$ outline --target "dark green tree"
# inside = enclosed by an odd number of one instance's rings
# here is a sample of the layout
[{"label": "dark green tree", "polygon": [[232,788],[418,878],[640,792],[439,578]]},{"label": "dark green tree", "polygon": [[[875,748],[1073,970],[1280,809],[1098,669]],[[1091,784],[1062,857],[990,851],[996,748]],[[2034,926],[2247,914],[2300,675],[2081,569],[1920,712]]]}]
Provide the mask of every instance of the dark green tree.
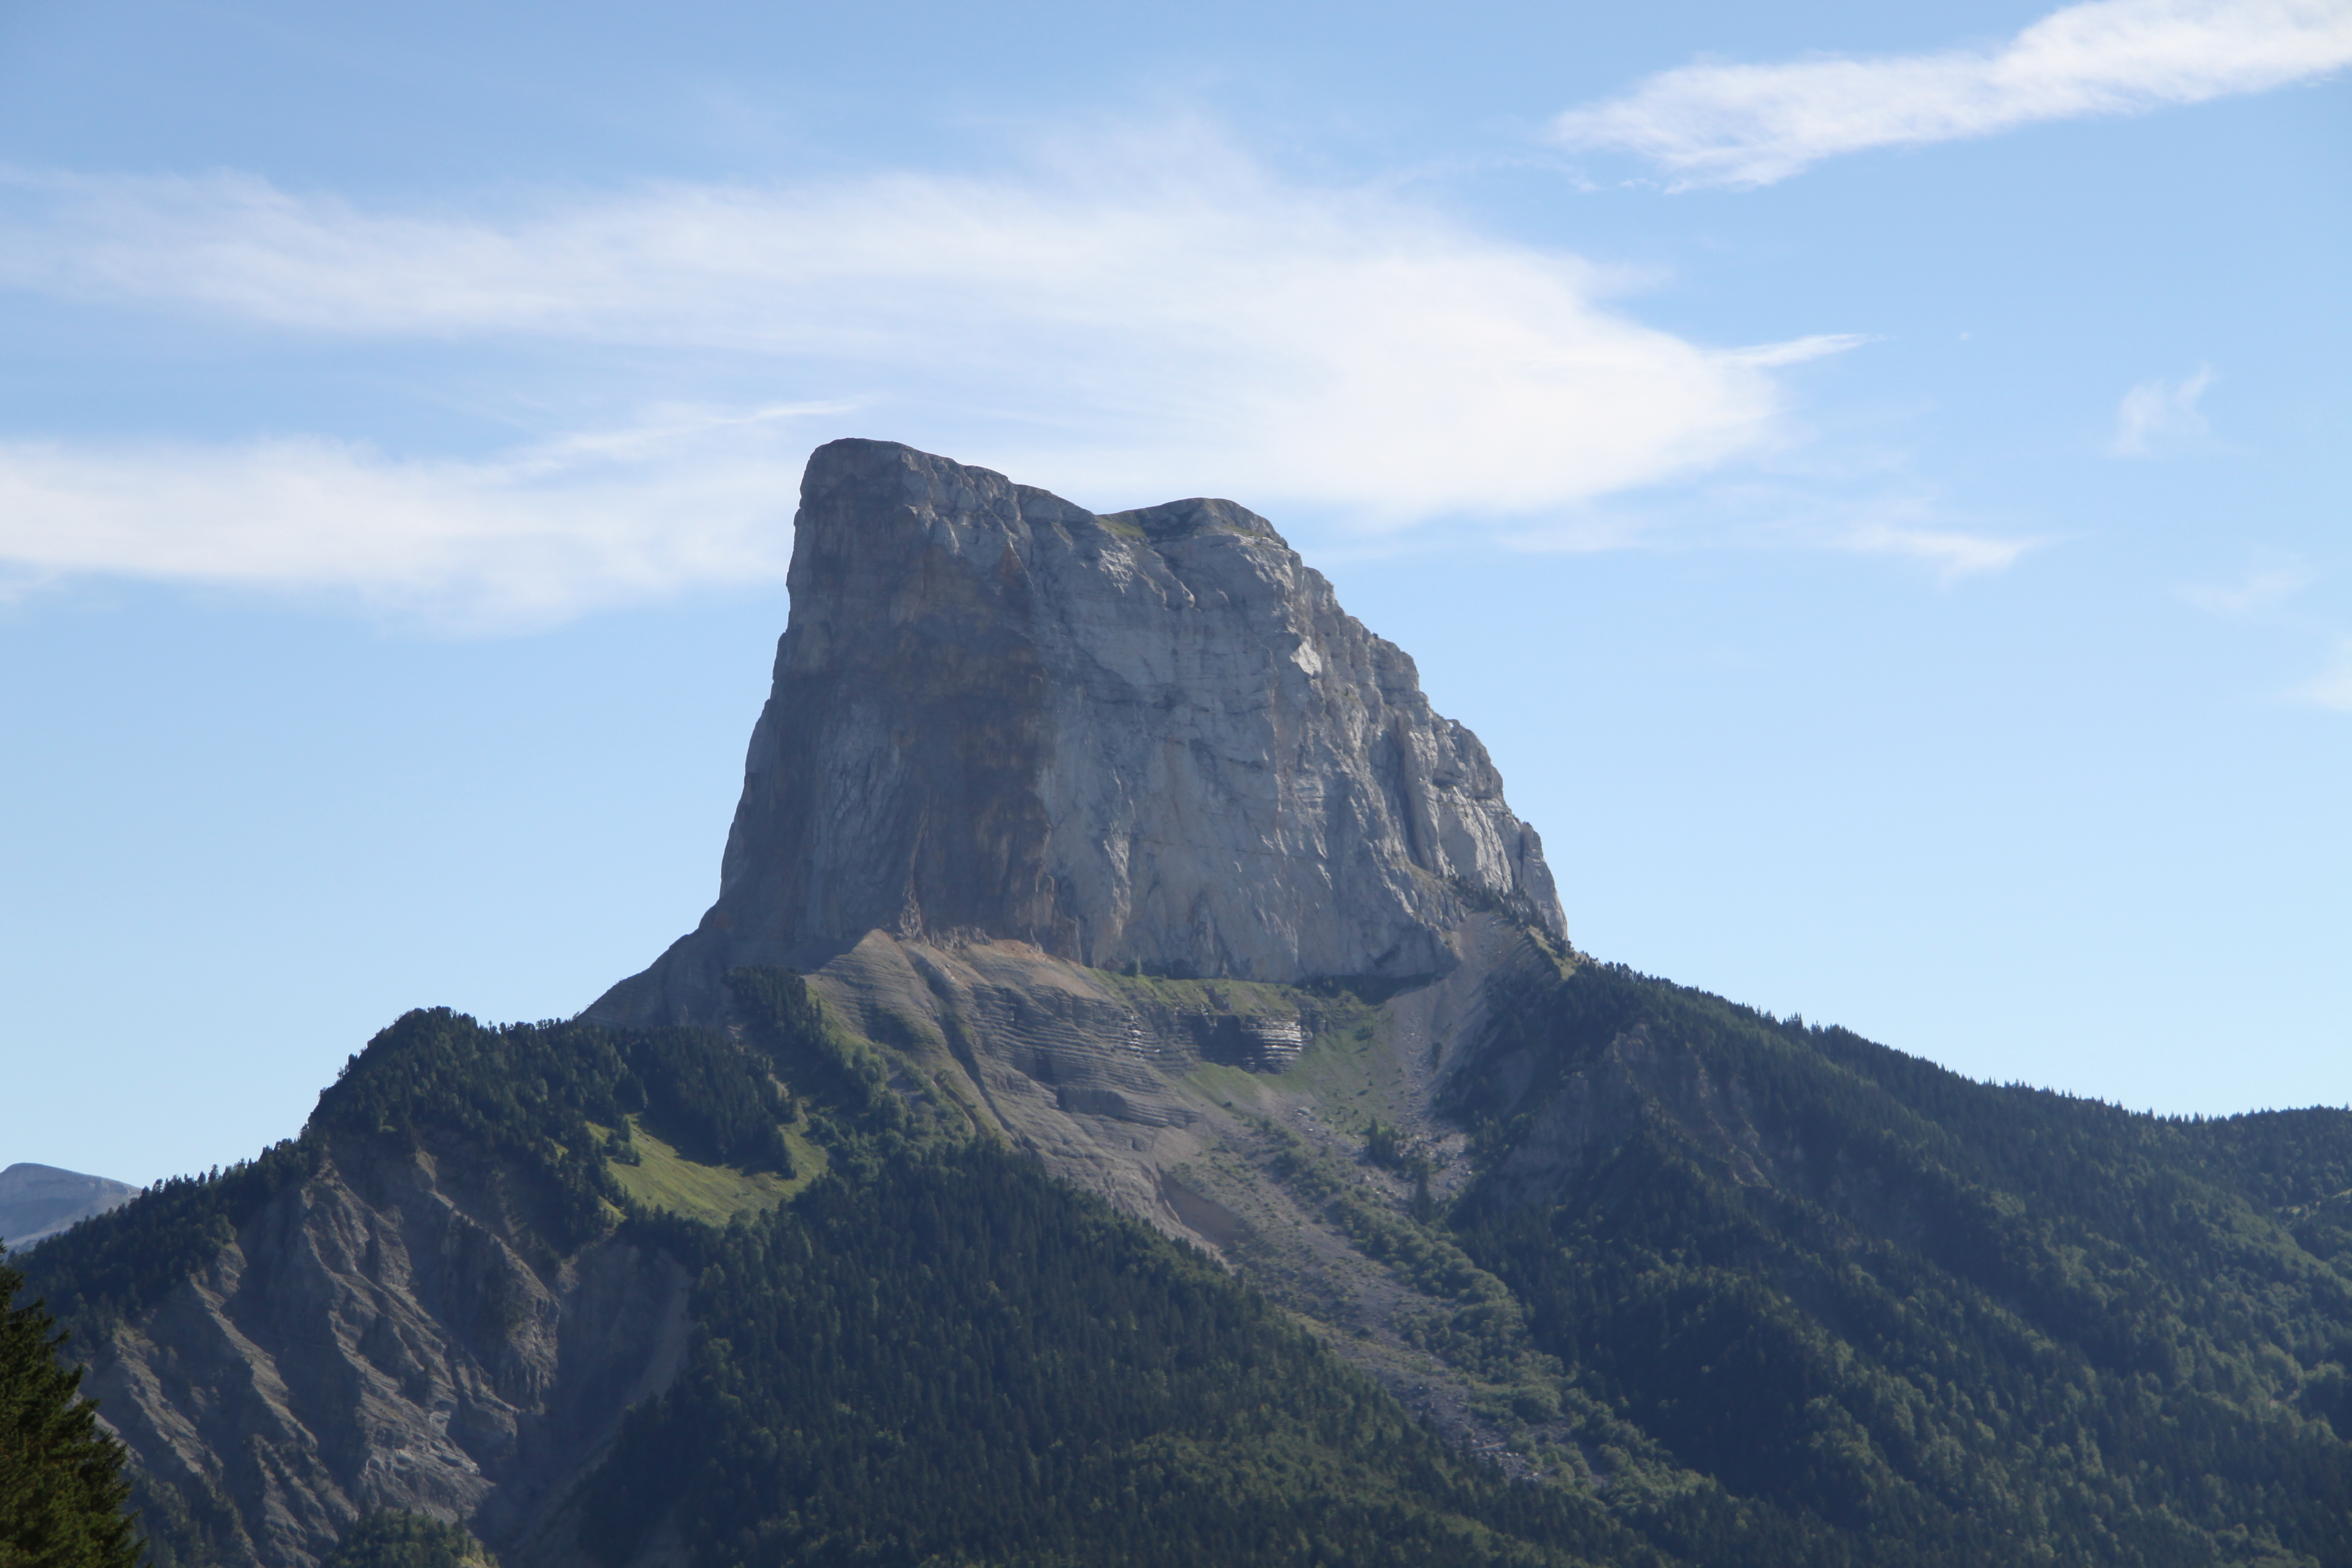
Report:
[{"label": "dark green tree", "polygon": [[334,1551],[326,1559],[322,1568],[495,1568],[497,1559],[460,1526],[413,1512],[381,1509],[360,1516],[344,1533]]},{"label": "dark green tree", "polygon": [[98,1425],[95,1403],[78,1396],[82,1370],[60,1365],[56,1353],[65,1338],[41,1303],[13,1305],[23,1280],[0,1251],[0,1568],[133,1568],[142,1549],[131,1517],[123,1511],[130,1489],[124,1471],[127,1456],[122,1445]]}]

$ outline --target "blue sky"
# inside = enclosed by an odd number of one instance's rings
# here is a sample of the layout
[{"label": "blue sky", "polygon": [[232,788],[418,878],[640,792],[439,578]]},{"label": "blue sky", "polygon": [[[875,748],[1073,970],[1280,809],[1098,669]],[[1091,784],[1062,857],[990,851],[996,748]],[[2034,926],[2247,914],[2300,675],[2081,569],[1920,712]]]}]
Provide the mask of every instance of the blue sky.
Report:
[{"label": "blue sky", "polygon": [[1580,946],[1779,1012],[1840,1023],[1963,1071],[2178,1113],[2352,1100],[2352,4],[2345,0],[2105,0],[2088,5],[943,6],[18,3],[0,5],[0,984],[9,999],[0,1154],[142,1180],[237,1158],[293,1130],[341,1059],[404,1007],[446,1003],[493,1019],[568,1016],[691,925],[706,903],[776,634],[799,464],[837,435],[903,439],[1110,510],[1206,492],[1269,514],[1366,622],[1415,653],[1435,703],[1481,733],[1548,847]]}]

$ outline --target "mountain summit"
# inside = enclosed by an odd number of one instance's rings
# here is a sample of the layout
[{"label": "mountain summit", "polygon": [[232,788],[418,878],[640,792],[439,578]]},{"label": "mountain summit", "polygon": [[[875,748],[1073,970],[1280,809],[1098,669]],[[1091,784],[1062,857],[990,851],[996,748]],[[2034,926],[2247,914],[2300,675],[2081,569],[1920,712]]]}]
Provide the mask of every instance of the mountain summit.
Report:
[{"label": "mountain summit", "polygon": [[491,1027],[440,1008],[404,1016],[345,1065],[299,1135],[231,1168],[162,1184],[41,1245],[22,1265],[131,1454],[152,1568],[379,1568],[367,1542],[472,1537],[510,1568],[841,1568],[858,1563],[1349,1568],[2352,1568],[2352,1111],[2326,1109],[2174,1121],[2020,1087],[1975,1084],[1880,1045],[1601,963],[1569,946],[1549,874],[1475,739],[1432,712],[1402,653],[1363,630],[1262,519],[1223,500],[1105,516],[902,446],[851,440],[817,451],[802,491],[789,620],[709,916],[573,1022]]},{"label": "mountain summit", "polygon": [[1473,733],[1432,710],[1408,655],[1366,630],[1265,520],[1229,501],[1198,499],[1103,517],[994,473],[887,442],[844,439],[817,449],[805,470],[789,581],[793,603],[724,858],[719,897],[697,931],[598,1005],[597,1016],[636,1022],[701,1021],[719,1008],[725,971],[751,963],[815,969],[872,931],[939,945],[1010,939],[1090,968],[1266,982],[1434,977],[1456,966],[1455,933],[1474,910],[1504,910],[1559,938],[1566,928],[1537,835],[1505,805],[1500,777]]}]

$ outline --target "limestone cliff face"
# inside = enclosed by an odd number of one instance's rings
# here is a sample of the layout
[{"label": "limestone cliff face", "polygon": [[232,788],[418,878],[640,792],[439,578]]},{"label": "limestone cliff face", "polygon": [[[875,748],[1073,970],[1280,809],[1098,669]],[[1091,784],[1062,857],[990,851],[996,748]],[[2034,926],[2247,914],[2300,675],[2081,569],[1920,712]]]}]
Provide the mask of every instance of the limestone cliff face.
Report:
[{"label": "limestone cliff face", "polygon": [[1281,982],[1439,974],[1456,962],[1448,939],[1473,909],[1499,909],[1558,935],[1565,927],[1537,836],[1504,803],[1500,779],[1475,735],[1431,710],[1410,658],[1356,622],[1265,521],[1225,500],[1193,500],[1104,518],[996,474],[888,443],[849,439],[818,449],[806,469],[789,581],[793,605],[723,860],[720,896],[698,930],[597,1005],[601,1016],[652,1022],[711,1016],[725,968],[751,963],[814,969],[874,931],[940,945],[1011,939],[1092,967]]}]

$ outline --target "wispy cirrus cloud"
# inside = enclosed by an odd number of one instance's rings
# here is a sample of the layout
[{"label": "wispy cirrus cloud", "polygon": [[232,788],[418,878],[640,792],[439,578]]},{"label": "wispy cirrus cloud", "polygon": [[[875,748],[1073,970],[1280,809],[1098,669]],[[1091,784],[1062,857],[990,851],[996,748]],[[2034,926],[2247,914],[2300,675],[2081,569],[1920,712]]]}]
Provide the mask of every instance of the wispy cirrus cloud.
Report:
[{"label": "wispy cirrus cloud", "polygon": [[0,223],[0,285],[190,310],[327,337],[523,338],[726,353],[789,367],[794,378],[886,398],[989,406],[1027,430],[995,451],[1043,461],[1062,484],[1155,488],[1213,481],[1349,508],[1377,525],[1446,510],[1542,507],[1683,474],[1770,442],[1783,401],[1773,372],[1856,341],[1829,334],[1762,349],[1714,350],[1642,325],[1613,305],[1610,275],[1575,257],[1513,244],[1381,194],[1288,185],[1212,143],[1068,162],[1035,175],[994,180],[904,175],[796,187],[669,185],[544,203],[497,216],[378,211],[232,176],[191,180],[19,179],[16,220]]},{"label": "wispy cirrus cloud", "polygon": [[724,363],[729,386],[773,385],[781,401],[836,411],[795,417],[789,458],[761,426],[712,426],[677,459],[666,437],[629,460],[550,437],[467,462],[396,458],[335,442],[271,441],[235,447],[0,446],[0,558],[39,572],[108,571],[321,585],[395,599],[432,596],[528,616],[773,570],[805,446],[846,432],[910,439],[1110,506],[1209,491],[1301,507],[1373,536],[1436,518],[1518,517],[1697,474],[1786,442],[1787,367],[1860,341],[1830,333],[1767,346],[1714,348],[1642,325],[1621,304],[1622,280],[1574,256],[1513,243],[1382,192],[1305,186],[1278,179],[1204,133],[1118,141],[999,178],[895,174],[800,185],[667,185],[545,195],[493,211],[374,207],[235,174],[168,179],[22,174],[0,177],[0,286],[132,310],[180,312],[310,343],[529,344],[612,386],[654,358]]},{"label": "wispy cirrus cloud", "polygon": [[2352,64],[2352,0],[2094,0],[2058,10],[1997,47],[1872,58],[1825,57],[1777,64],[1694,64],[1649,78],[1622,97],[1568,110],[1554,121],[1553,135],[1566,146],[1629,152],[1660,165],[1678,188],[1771,184],[1828,157],[1882,146],[1912,145],[1990,135],[2040,121],[2137,112],[2268,89],[2327,74]]},{"label": "wispy cirrus cloud", "polygon": [[1815,472],[1807,483],[1743,480],[1701,485],[1676,496],[1670,518],[1607,506],[1505,534],[1504,542],[1516,549],[1546,552],[1586,552],[1645,545],[1674,549],[1696,543],[1769,551],[1790,549],[1884,557],[1924,569],[1945,584],[2007,570],[2053,542],[2046,537],[1991,531],[1950,516],[1947,508],[1928,496],[1844,482],[1830,473]]},{"label": "wispy cirrus cloud", "polygon": [[2279,607],[2316,580],[2316,574],[2301,562],[2291,559],[2272,559],[2255,566],[2234,583],[2192,584],[2179,590],[2182,600],[2210,614],[2228,617],[2243,617]]},{"label": "wispy cirrus cloud", "polygon": [[2186,584],[2178,591],[2182,601],[2209,615],[2284,635],[2302,649],[2323,648],[2318,673],[2286,687],[2275,696],[2291,704],[2352,713],[2352,637],[2342,632],[2342,616],[2305,605],[2306,591],[2322,583],[2328,574],[2295,555],[2265,551],[2234,581]]},{"label": "wispy cirrus cloud", "polygon": [[1868,519],[1840,532],[1832,541],[1833,547],[1857,553],[1893,556],[1924,564],[1947,583],[1973,575],[2005,571],[2023,556],[2049,542],[2039,538],[1993,535],[1913,521],[1898,521],[1883,519]]},{"label": "wispy cirrus cloud", "polygon": [[455,631],[527,630],[595,609],[712,585],[782,582],[806,421],[838,412],[819,406],[723,417],[677,411],[638,427],[575,435],[480,459],[400,459],[360,444],[309,437],[234,444],[0,442],[0,554],[19,589],[74,574],[122,575],[347,601]]},{"label": "wispy cirrus cloud", "polygon": [[2125,395],[2118,405],[2108,454],[2119,457],[2150,457],[2167,449],[2200,441],[2210,432],[2209,423],[2198,405],[2215,379],[2210,367],[2204,367],[2179,380],[2154,378],[2135,384]]}]

